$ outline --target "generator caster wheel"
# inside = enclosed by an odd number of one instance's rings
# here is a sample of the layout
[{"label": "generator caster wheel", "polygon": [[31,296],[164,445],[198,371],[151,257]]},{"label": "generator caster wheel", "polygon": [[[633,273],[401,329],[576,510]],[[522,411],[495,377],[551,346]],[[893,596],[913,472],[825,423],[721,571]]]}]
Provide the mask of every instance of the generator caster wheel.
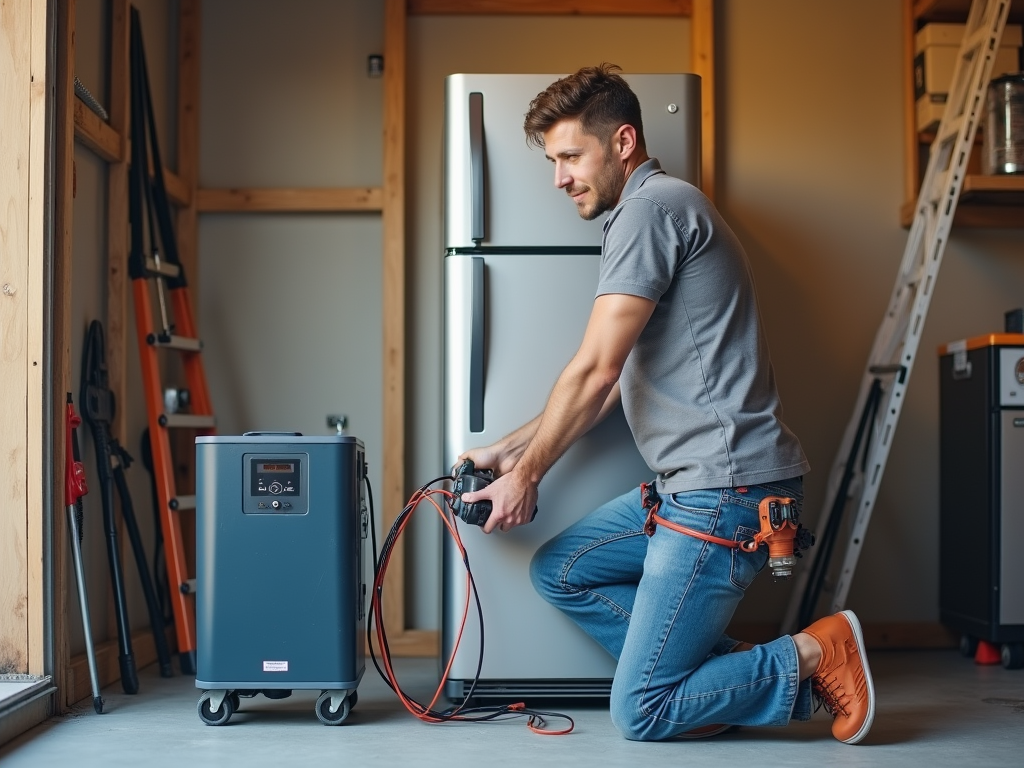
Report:
[{"label": "generator caster wheel", "polygon": [[963,634],[960,639],[959,648],[961,655],[966,658],[974,658],[978,645],[978,639],[967,634]]},{"label": "generator caster wheel", "polygon": [[1008,643],[1002,645],[1001,654],[1001,659],[1003,667],[1007,669],[1019,669],[1024,668],[1024,644],[1020,643]]},{"label": "generator caster wheel", "polygon": [[222,700],[216,712],[213,711],[211,700],[214,694],[220,692],[206,691],[201,695],[197,707],[200,718],[206,725],[217,726],[226,724],[237,709],[236,703],[238,699],[236,694],[225,692]]},{"label": "generator caster wheel", "polygon": [[[344,691],[324,691],[316,701],[316,713],[319,720],[325,725],[339,725],[348,717],[355,697]],[[336,710],[332,712],[332,706],[336,706]],[[341,701],[335,702],[340,695]]]}]

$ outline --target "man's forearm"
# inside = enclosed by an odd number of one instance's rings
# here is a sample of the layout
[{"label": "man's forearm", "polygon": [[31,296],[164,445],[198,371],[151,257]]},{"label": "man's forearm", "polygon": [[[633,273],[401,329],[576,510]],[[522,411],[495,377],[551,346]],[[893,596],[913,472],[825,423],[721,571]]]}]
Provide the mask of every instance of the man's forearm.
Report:
[{"label": "man's forearm", "polygon": [[543,416],[539,415],[497,442],[497,447],[508,462],[508,466],[500,467],[501,473],[509,471],[519,462],[528,446],[535,436]]},{"label": "man's forearm", "polygon": [[617,403],[617,375],[594,368],[584,369],[570,363],[556,382],[543,413],[526,427],[536,424],[533,436],[515,469],[531,482],[537,483],[556,461],[578,438],[584,434]]}]

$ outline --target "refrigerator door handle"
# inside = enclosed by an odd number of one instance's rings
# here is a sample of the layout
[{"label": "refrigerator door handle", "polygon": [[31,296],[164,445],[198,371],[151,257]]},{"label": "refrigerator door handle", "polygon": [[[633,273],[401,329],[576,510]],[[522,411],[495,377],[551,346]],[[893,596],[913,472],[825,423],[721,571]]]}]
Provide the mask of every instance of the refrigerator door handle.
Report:
[{"label": "refrigerator door handle", "polygon": [[484,213],[485,209],[484,166],[483,93],[472,91],[469,95],[469,130],[471,190],[471,239],[478,244],[485,239]]},{"label": "refrigerator door handle", "polygon": [[482,432],[484,428],[484,365],[485,349],[484,338],[485,306],[484,259],[480,257],[472,257],[472,291],[469,390],[469,427],[471,432]]}]

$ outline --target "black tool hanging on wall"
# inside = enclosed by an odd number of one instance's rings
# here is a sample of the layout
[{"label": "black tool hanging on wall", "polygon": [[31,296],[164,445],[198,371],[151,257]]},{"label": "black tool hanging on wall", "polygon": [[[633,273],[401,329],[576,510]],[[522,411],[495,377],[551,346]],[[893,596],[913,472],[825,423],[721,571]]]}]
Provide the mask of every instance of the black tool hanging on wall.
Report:
[{"label": "black tool hanging on wall", "polygon": [[119,659],[122,687],[126,694],[134,694],[139,690],[131,639],[128,612],[118,541],[114,500],[115,487],[121,504],[121,512],[133,551],[148,611],[162,677],[169,677],[173,674],[162,614],[149,572],[145,553],[124,471],[131,465],[132,458],[111,433],[116,408],[114,394],[109,388],[103,326],[94,319],[88,330],[83,352],[80,401],[84,418],[89,425],[95,445],[103,508],[104,529],[106,534],[108,558],[114,594],[119,641]]}]

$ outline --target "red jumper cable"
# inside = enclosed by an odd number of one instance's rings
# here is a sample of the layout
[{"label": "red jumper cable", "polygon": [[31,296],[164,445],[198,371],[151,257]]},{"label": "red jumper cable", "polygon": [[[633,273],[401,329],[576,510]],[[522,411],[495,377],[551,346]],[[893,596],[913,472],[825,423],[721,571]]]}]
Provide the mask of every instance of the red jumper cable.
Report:
[{"label": "red jumper cable", "polygon": [[[426,723],[460,722],[477,723],[526,716],[528,729],[540,735],[566,735],[574,729],[574,720],[564,713],[542,711],[529,708],[522,702],[505,705],[484,707],[467,707],[476,685],[476,678],[462,704],[443,710],[435,709],[442,695],[443,687],[458,649],[469,612],[470,596],[476,606],[480,625],[481,647],[476,676],[478,680],[483,658],[483,616],[467,553],[450,509],[454,497],[451,492],[430,486],[452,479],[446,476],[430,481],[415,492],[391,528],[377,556],[372,492],[367,481],[372,537],[375,556],[373,589],[367,626],[367,636],[372,660],[380,675],[396,694],[406,709],[414,716]],[[439,516],[461,555],[466,569],[466,597],[459,630],[451,655],[445,665],[444,672],[429,704],[424,705],[401,688],[393,666],[385,627],[381,623],[384,579],[396,541],[405,529],[419,505],[424,502],[428,503]],[[569,725],[562,729],[548,729],[546,718],[564,719]],[[372,631],[376,622],[376,652]]]}]

